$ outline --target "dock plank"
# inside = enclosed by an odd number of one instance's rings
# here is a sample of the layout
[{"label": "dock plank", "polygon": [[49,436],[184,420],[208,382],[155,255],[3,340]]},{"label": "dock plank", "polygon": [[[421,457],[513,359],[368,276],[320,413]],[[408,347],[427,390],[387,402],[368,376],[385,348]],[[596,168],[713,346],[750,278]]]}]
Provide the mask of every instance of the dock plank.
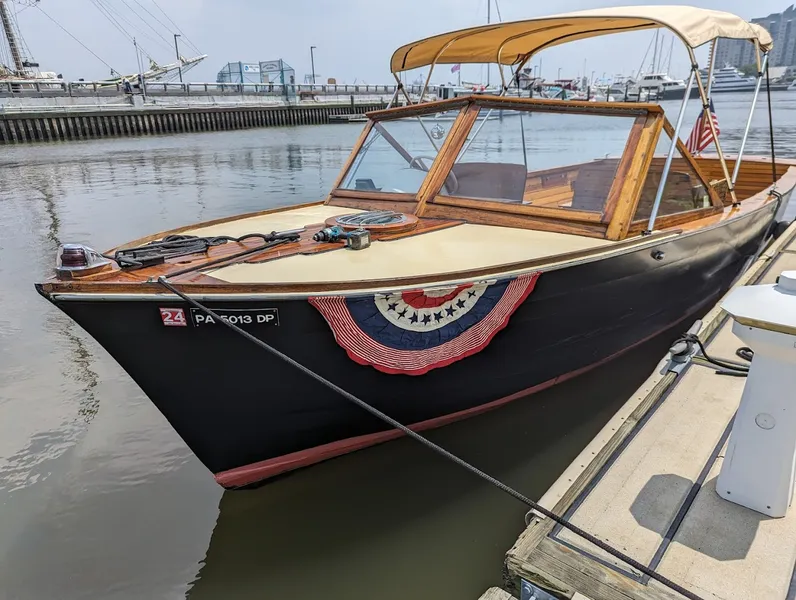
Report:
[{"label": "dock plank", "polygon": [[[724,433],[737,407],[744,383],[742,378],[717,376],[711,368],[689,368],[680,382],[609,469],[570,519],[573,523],[626,552],[640,562],[647,564],[651,561],[684,500],[704,468],[706,461]],[[731,333],[728,323],[708,347],[710,353],[722,357],[733,357],[735,349],[745,345]],[[561,532],[560,537],[581,548],[584,543],[570,532]],[[621,565],[612,556],[600,554],[603,559]]]},{"label": "dock plank", "polygon": [[769,599],[786,598],[796,557],[796,511],[792,510],[782,519],[773,519],[736,504],[725,501],[718,496],[715,485],[723,460],[723,453],[714,463],[705,485],[703,485],[658,570],[666,576],[679,582],[702,596],[726,600]]}]

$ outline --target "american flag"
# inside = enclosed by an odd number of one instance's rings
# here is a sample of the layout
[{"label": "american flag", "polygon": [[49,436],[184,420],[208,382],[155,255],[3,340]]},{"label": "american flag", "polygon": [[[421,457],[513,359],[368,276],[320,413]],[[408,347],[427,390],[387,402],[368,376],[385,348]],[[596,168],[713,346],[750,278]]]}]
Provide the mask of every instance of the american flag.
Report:
[{"label": "american flag", "polygon": [[[698,118],[690,135],[685,145],[688,150],[691,154],[698,154],[705,150],[713,141],[709,122],[704,118],[705,114],[703,110]],[[720,134],[719,123],[714,108],[713,102],[711,98],[709,106],[710,116],[713,122],[717,136]]]},{"label": "american flag", "polygon": [[456,64],[451,67],[451,73],[454,73],[460,71],[461,65],[462,64]]}]

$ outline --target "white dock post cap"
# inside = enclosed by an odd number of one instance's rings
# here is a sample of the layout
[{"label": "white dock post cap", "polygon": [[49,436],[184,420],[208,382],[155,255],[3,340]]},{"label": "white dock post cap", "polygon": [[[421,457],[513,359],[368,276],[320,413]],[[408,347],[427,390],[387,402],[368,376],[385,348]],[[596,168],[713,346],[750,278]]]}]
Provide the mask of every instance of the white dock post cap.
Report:
[{"label": "white dock post cap", "polygon": [[780,275],[776,286],[779,291],[792,294],[796,294],[796,270],[791,270],[787,271],[783,271]]},{"label": "white dock post cap", "polygon": [[784,517],[791,503],[796,473],[796,399],[793,392],[796,388],[796,271],[783,271],[776,284],[739,287],[731,292],[720,306],[734,317],[733,333],[751,347],[754,354],[716,486],[717,493],[724,499],[772,517]]},{"label": "white dock post cap", "polygon": [[777,332],[796,335],[796,270],[782,271],[776,284],[759,285],[738,287],[729,294],[721,304],[722,309],[732,315],[737,323],[744,325]]}]

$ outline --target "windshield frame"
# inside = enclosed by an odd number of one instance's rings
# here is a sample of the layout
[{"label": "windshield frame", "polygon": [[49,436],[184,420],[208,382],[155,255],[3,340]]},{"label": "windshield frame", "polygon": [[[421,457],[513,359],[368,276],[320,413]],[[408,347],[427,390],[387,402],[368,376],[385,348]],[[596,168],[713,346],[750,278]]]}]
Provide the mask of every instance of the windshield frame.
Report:
[{"label": "windshield frame", "polygon": [[[439,160],[440,156],[447,153],[446,148],[451,138],[460,128],[461,119],[471,105],[469,98],[455,98],[448,100],[430,102],[367,113],[369,120],[357,141],[348,159],[333,186],[329,198],[336,197],[356,199],[410,202],[416,202],[418,196],[425,185]],[[450,127],[450,131],[439,148],[432,164],[428,166],[428,170],[418,192],[402,193],[365,190],[355,190],[342,187],[352,169],[356,167],[357,159],[365,155],[360,153],[364,148],[372,131],[383,123],[417,116],[419,127],[423,128],[430,141],[435,145],[423,121],[423,117],[445,111],[452,111],[458,107],[460,109]],[[382,136],[402,157],[405,150],[393,136],[388,134]]]},{"label": "windshield frame", "polygon": [[[629,225],[625,213],[637,204],[640,186],[646,176],[652,151],[664,125],[671,128],[660,105],[647,103],[601,102],[477,95],[387,109],[368,113],[369,120],[326,200],[327,204],[370,210],[390,209],[428,218],[452,218],[478,222],[512,223],[512,226],[544,229],[610,239],[623,239],[628,233]],[[518,111],[602,115],[607,118],[619,116],[634,118],[613,182],[601,212],[559,207],[538,206],[442,195],[441,190],[470,135],[478,130],[477,120],[480,110],[513,109]],[[340,187],[375,124],[410,116],[422,117],[458,107],[460,111],[419,189],[416,193],[395,193],[366,190],[348,190]],[[697,173],[705,181],[704,175],[697,167]]]}]

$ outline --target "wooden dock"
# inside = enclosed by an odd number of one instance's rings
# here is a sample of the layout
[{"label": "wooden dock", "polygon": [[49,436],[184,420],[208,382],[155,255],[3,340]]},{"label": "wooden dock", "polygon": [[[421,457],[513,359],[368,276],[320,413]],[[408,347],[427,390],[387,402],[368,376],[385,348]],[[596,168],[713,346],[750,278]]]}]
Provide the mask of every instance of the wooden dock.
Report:
[{"label": "wooden dock", "polygon": [[[793,582],[796,559],[796,508],[782,519],[773,519],[718,497],[715,487],[731,425],[746,379],[715,374],[714,370],[691,362],[678,377],[661,375],[667,359],[599,433],[540,500],[540,504],[706,600],[792,599],[796,586]],[[529,524],[506,556],[505,587],[518,599],[523,579],[555,598],[586,598],[592,600],[668,600],[682,597],[545,518],[529,512]],[[735,285],[773,283],[782,271],[796,269],[796,224],[792,224],[761,256]],[[732,320],[717,306],[704,318],[700,336],[712,357],[733,358],[736,349],[744,345],[731,333]]]},{"label": "wooden dock", "polygon": [[361,117],[363,113],[384,108],[385,104],[381,103],[352,105],[348,103],[335,105],[331,104],[262,106],[243,105],[171,107],[128,107],[108,109],[99,107],[89,110],[77,110],[73,109],[0,113],[0,145],[36,142],[67,141],[89,139],[233,130],[251,128],[319,124],[330,123],[335,116],[344,114],[348,117]]}]

